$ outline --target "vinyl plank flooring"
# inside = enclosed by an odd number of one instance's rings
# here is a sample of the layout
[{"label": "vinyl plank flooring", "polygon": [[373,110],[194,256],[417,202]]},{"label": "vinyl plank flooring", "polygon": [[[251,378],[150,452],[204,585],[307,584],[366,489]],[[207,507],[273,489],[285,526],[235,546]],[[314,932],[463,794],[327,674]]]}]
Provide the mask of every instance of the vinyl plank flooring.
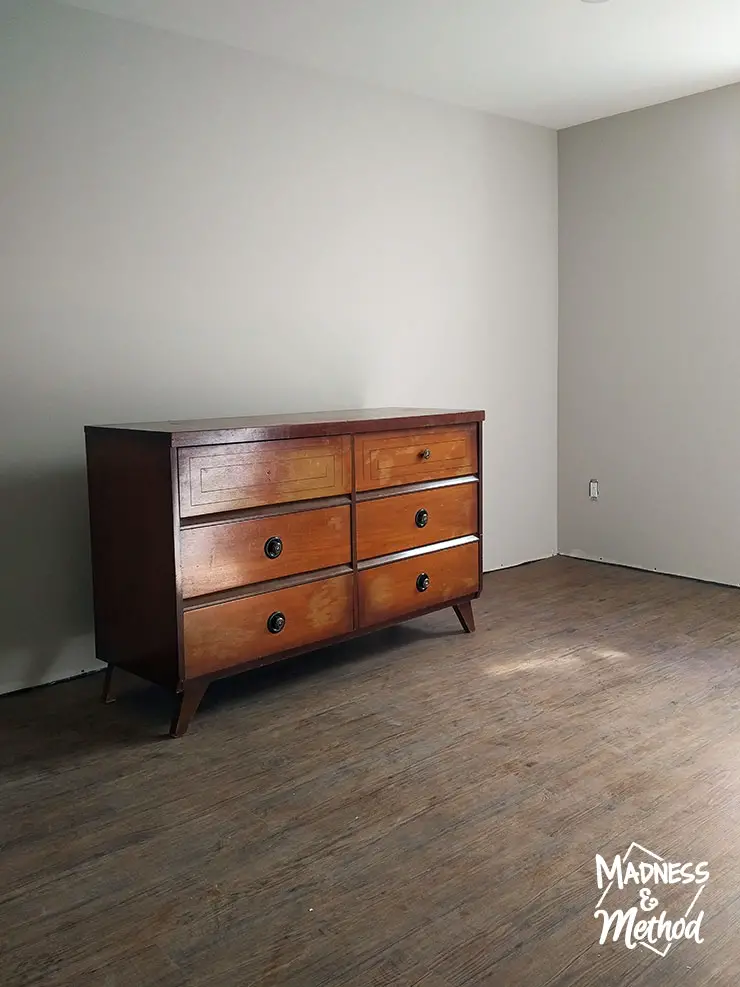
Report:
[{"label": "vinyl plank flooring", "polygon": [[[463,635],[452,612],[441,612],[356,641],[214,685],[185,739],[164,739],[168,700],[156,690],[128,678],[115,705],[98,704],[98,675],[0,699],[0,983],[5,987],[324,987],[479,987],[672,987],[680,983],[735,986],[740,978],[740,771],[740,590],[573,560],[553,559],[487,575],[476,613],[477,634]],[[664,958],[614,942],[598,945],[594,856],[622,854],[634,840],[673,860],[709,861],[703,944],[677,942]]]}]

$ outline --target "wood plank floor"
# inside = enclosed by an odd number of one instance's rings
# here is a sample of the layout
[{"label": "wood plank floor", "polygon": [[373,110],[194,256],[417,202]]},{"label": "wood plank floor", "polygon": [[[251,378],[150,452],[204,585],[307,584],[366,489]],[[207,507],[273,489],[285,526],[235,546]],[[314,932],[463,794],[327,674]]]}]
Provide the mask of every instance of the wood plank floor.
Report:
[{"label": "wood plank floor", "polygon": [[[116,705],[99,705],[100,675],[0,699],[0,983],[5,987],[250,987],[527,985],[663,987],[740,984],[740,591],[567,559],[554,559],[486,576],[484,595],[475,608],[478,633],[464,636],[451,611],[212,687],[184,740],[164,740],[170,709],[165,696],[129,678]],[[709,861],[710,878],[702,896],[704,943],[677,942],[664,958],[617,941],[600,946],[594,856],[623,853],[633,840],[673,861]]]}]

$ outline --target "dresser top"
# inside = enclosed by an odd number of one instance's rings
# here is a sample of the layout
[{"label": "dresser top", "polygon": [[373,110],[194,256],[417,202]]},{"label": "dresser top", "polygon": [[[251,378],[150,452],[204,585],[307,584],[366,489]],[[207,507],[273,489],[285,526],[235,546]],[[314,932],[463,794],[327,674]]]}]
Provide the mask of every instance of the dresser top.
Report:
[{"label": "dresser top", "polygon": [[173,446],[273,439],[316,436],[476,422],[485,420],[485,411],[479,410],[401,408],[376,408],[292,414],[172,421],[85,426],[85,431],[103,429],[153,434],[169,438]]}]

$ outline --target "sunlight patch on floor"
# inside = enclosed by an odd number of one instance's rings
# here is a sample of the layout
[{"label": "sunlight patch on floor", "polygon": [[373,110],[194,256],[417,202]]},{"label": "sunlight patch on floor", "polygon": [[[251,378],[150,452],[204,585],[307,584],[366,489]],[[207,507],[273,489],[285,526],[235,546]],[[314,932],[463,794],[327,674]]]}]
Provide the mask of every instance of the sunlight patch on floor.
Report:
[{"label": "sunlight patch on floor", "polygon": [[626,653],[615,649],[595,648],[592,650],[594,655],[606,659],[625,659],[630,657]]},{"label": "sunlight patch on floor", "polygon": [[568,653],[537,656],[528,656],[524,655],[516,658],[489,666],[485,673],[494,676],[503,676],[515,674],[519,672],[530,672],[540,670],[551,670],[565,666],[573,666],[583,664],[582,656],[573,652]]}]

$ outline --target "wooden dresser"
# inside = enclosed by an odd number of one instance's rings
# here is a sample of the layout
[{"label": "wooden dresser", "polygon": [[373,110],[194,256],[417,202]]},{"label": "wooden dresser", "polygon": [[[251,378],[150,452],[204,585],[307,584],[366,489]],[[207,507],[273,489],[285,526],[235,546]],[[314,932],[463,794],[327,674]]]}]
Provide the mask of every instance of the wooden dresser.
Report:
[{"label": "wooden dresser", "polygon": [[334,413],[85,427],[92,553],[96,654],[107,666],[103,699],[110,701],[113,668],[120,667],[169,690],[178,698],[170,734],[184,735],[210,681],[447,606],[453,606],[465,632],[474,631],[471,601],[480,594],[482,562],[482,411],[379,409]]}]

